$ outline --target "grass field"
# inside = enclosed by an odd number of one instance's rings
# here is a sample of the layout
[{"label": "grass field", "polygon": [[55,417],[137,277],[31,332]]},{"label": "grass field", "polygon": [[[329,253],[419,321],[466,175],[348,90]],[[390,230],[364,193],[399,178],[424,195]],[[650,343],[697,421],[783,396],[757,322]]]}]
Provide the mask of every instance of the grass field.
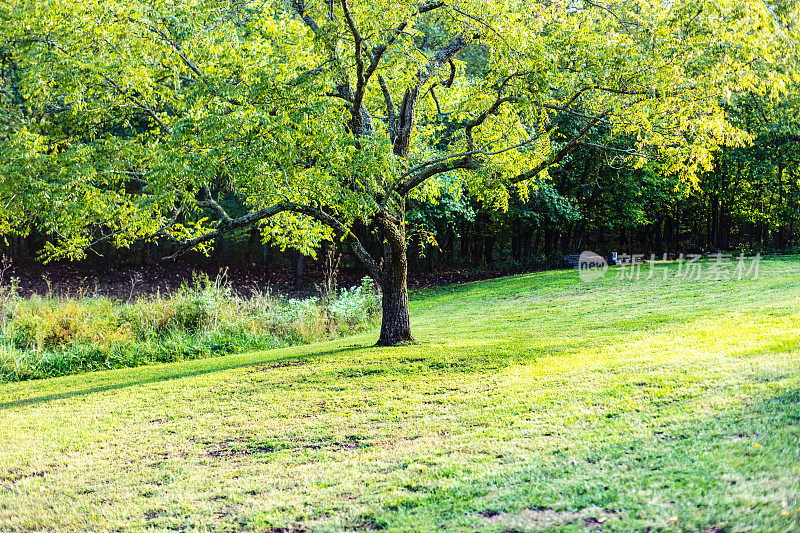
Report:
[{"label": "grass field", "polygon": [[761,279],[745,281],[616,281],[610,276],[589,285],[580,282],[575,271],[538,273],[415,293],[412,312],[417,344],[398,348],[372,348],[376,332],[333,342],[257,353],[3,385],[0,390],[0,523],[2,530],[327,530],[644,531],[800,531],[800,262],[796,257],[761,262]]}]

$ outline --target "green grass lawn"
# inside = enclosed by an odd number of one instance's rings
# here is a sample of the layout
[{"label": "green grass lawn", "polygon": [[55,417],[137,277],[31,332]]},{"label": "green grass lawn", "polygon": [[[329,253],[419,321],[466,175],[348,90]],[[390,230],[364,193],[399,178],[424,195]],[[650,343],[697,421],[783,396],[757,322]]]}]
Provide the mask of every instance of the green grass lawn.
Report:
[{"label": "green grass lawn", "polygon": [[612,276],[588,285],[580,282],[575,271],[540,273],[418,292],[413,303],[414,332],[420,344],[396,348],[372,348],[376,332],[338,341],[265,352],[3,385],[0,391],[0,526],[3,530],[326,530],[641,531],[800,531],[800,260],[788,258],[762,262],[760,279],[753,281],[615,281]]}]

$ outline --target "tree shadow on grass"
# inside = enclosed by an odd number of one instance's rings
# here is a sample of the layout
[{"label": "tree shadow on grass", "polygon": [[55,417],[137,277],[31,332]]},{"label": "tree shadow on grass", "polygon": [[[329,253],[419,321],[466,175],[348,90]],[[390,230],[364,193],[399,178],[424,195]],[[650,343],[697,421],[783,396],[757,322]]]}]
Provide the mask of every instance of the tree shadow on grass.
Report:
[{"label": "tree shadow on grass", "polygon": [[[54,388],[67,389],[60,392],[55,392],[9,401],[0,402],[0,410],[5,410],[125,388],[200,376],[217,372],[242,368],[271,365],[275,368],[287,367],[300,360],[317,359],[327,356],[367,348],[372,344],[360,344],[320,351],[309,350],[305,353],[275,358],[266,351],[263,355],[243,354],[216,357],[188,362],[187,361],[112,370],[96,373],[89,373],[30,382],[17,382],[9,385],[18,387],[19,391],[29,392],[20,388],[26,385],[33,385],[46,390]],[[53,380],[61,380],[66,379],[75,382],[67,384],[61,381],[54,384]],[[134,374],[133,376],[120,378],[120,374]]]},{"label": "tree shadow on grass", "polygon": [[705,418],[687,418],[667,426],[654,423],[651,435],[632,438],[616,437],[611,426],[602,445],[591,445],[582,451],[557,450],[507,474],[482,476],[458,484],[446,483],[414,487],[413,494],[395,499],[354,518],[354,525],[366,521],[377,525],[374,529],[402,529],[412,523],[423,529],[457,529],[513,532],[610,530],[619,531],[699,531],[711,533],[745,530],[772,531],[800,531],[800,484],[796,466],[800,460],[800,388],[795,381],[782,391],[737,410],[733,408]]}]

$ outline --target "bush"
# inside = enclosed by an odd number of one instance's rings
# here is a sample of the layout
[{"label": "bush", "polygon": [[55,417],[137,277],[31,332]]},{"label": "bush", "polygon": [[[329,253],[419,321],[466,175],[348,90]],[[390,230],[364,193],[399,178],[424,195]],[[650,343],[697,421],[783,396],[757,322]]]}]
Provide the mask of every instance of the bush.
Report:
[{"label": "bush", "polygon": [[64,349],[79,344],[87,344],[102,347],[109,347],[127,341],[132,337],[129,325],[120,321],[116,307],[113,302],[107,299],[97,298],[78,300],[47,300],[34,296],[31,300],[23,300],[7,331],[17,348],[41,352]]},{"label": "bush", "polygon": [[0,258],[0,334],[4,334],[8,324],[14,317],[19,304],[19,300],[18,289],[19,279],[10,276],[11,268],[11,262],[5,255]]},{"label": "bush", "polygon": [[342,289],[336,299],[331,302],[331,311],[339,327],[344,326],[344,330],[360,328],[363,324],[372,324],[377,318],[380,303],[378,295],[375,290],[374,281],[366,276],[362,281],[362,285],[349,289]]},{"label": "bush", "polygon": [[102,298],[63,299],[37,297],[17,300],[15,311],[0,335],[0,380],[9,381],[55,376],[101,369],[192,359],[250,350],[313,342],[362,330],[372,326],[379,314],[379,298],[370,279],[365,279],[359,287],[341,290],[335,298],[298,300],[275,297],[268,292],[254,292],[249,298],[234,294],[223,275],[213,280],[200,275],[169,297],[157,296],[124,303]]}]

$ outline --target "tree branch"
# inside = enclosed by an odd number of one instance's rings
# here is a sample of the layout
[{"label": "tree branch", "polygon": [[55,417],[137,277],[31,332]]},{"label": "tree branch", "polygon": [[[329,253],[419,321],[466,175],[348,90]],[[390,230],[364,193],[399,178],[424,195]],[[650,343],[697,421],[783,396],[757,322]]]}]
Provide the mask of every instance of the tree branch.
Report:
[{"label": "tree branch", "polygon": [[205,195],[205,198],[196,202],[199,207],[206,207],[210,208],[216,212],[220,219],[219,224],[224,225],[230,224],[232,220],[229,215],[216,200],[214,200],[207,185],[203,185],[201,189]]},{"label": "tree branch", "polygon": [[474,21],[490,30],[493,33],[504,43],[506,47],[517,54],[521,56],[523,54],[508,43],[508,41],[496,29],[479,17],[476,16],[461,10],[454,5],[449,5],[450,9]]},{"label": "tree branch", "polygon": [[[394,43],[398,36],[403,33],[408,24],[407,19],[392,30],[392,35],[388,38],[386,42],[373,48],[371,54],[372,58],[366,73],[366,77],[368,80],[378,66],[381,58],[388,48]],[[441,1],[437,1],[419,6],[416,11],[410,14],[407,18],[411,18],[419,14],[425,13],[439,8],[444,6],[445,2]]]},{"label": "tree branch", "polygon": [[303,21],[315,34],[319,34],[320,29],[316,21],[307,14],[306,8],[304,0],[292,0],[291,3],[292,6]]},{"label": "tree branch", "polygon": [[576,149],[583,137],[598,123],[609,115],[611,111],[607,111],[588,122],[584,126],[572,139],[559,150],[549,158],[544,160],[535,167],[511,179],[509,183],[518,183],[536,177],[541,172],[551,166],[561,161]]},{"label": "tree branch", "polygon": [[164,259],[175,259],[199,244],[209,241],[238,229],[250,226],[264,219],[272,217],[282,212],[293,212],[311,217],[340,233],[349,240],[357,257],[364,264],[375,279],[379,279],[381,275],[381,268],[350,229],[333,216],[316,207],[290,202],[282,202],[274,205],[233,219],[229,218],[227,223],[219,225],[213,230],[181,243],[177,251]]},{"label": "tree branch", "polygon": [[408,171],[401,176],[401,179],[411,175],[431,165],[451,159],[475,155],[491,156],[496,155],[516,149],[529,145],[536,141],[542,135],[538,135],[535,137],[521,142],[495,151],[475,150],[445,156],[422,163]]},{"label": "tree branch", "polygon": [[355,57],[357,73],[357,83],[356,92],[362,91],[366,81],[364,73],[363,48],[362,49],[363,39],[350,12],[347,0],[340,0],[346,23],[354,39]]},{"label": "tree branch", "polygon": [[360,261],[366,266],[370,273],[376,281],[380,279],[382,272],[381,268],[364,247],[360,241],[350,229],[334,217],[320,209],[307,205],[288,203],[285,204],[286,210],[306,215],[319,221],[344,235],[349,241],[353,247],[354,252]]},{"label": "tree branch", "polygon": [[[473,156],[480,152],[474,151],[460,157],[458,155],[450,158],[444,158],[440,162],[434,163],[429,163],[427,167],[417,174],[409,177],[403,181],[391,191],[387,195],[387,199],[392,197],[394,193],[398,194],[400,197],[404,197],[412,190],[432,177],[436,175],[458,169],[466,169],[475,170],[479,169],[482,162]],[[453,157],[459,157],[458,159],[453,159]]]},{"label": "tree branch", "polygon": [[498,95],[498,97],[490,107],[475,119],[468,123],[465,128],[465,132],[467,140],[467,146],[469,150],[474,150],[474,141],[472,133],[473,129],[480,126],[489,116],[497,112],[500,107],[505,103],[518,102],[519,98],[512,96],[503,97]]},{"label": "tree branch", "polygon": [[440,66],[452,60],[455,55],[466,47],[468,43],[465,36],[461,34],[452,39],[446,46],[435,53],[426,66],[418,71],[416,84],[406,90],[400,107],[398,121],[398,133],[395,139],[393,150],[396,155],[407,158],[409,152],[411,133],[413,129],[417,104],[420,94],[420,89],[436,72]]},{"label": "tree branch", "polygon": [[452,58],[448,59],[448,63],[450,67],[450,73],[447,81],[442,84],[445,88],[451,88],[454,81],[455,76],[456,72],[456,67],[454,62]]},{"label": "tree branch", "polygon": [[429,91],[434,102],[437,110],[438,115],[444,115],[446,114],[442,112],[442,109],[439,101],[437,97],[435,92],[435,88],[438,84],[432,84],[429,89]]},{"label": "tree branch", "polygon": [[391,144],[394,143],[397,131],[397,115],[394,103],[386,82],[382,75],[378,74],[378,80],[385,100],[387,112],[387,127]]},{"label": "tree branch", "polygon": [[263,219],[272,217],[282,212],[289,210],[287,204],[279,203],[274,205],[230,220],[227,224],[219,225],[213,230],[204,234],[183,242],[180,244],[178,250],[163,259],[175,259],[182,255],[187,251],[202,243],[216,238],[241,228],[247,227]]}]

